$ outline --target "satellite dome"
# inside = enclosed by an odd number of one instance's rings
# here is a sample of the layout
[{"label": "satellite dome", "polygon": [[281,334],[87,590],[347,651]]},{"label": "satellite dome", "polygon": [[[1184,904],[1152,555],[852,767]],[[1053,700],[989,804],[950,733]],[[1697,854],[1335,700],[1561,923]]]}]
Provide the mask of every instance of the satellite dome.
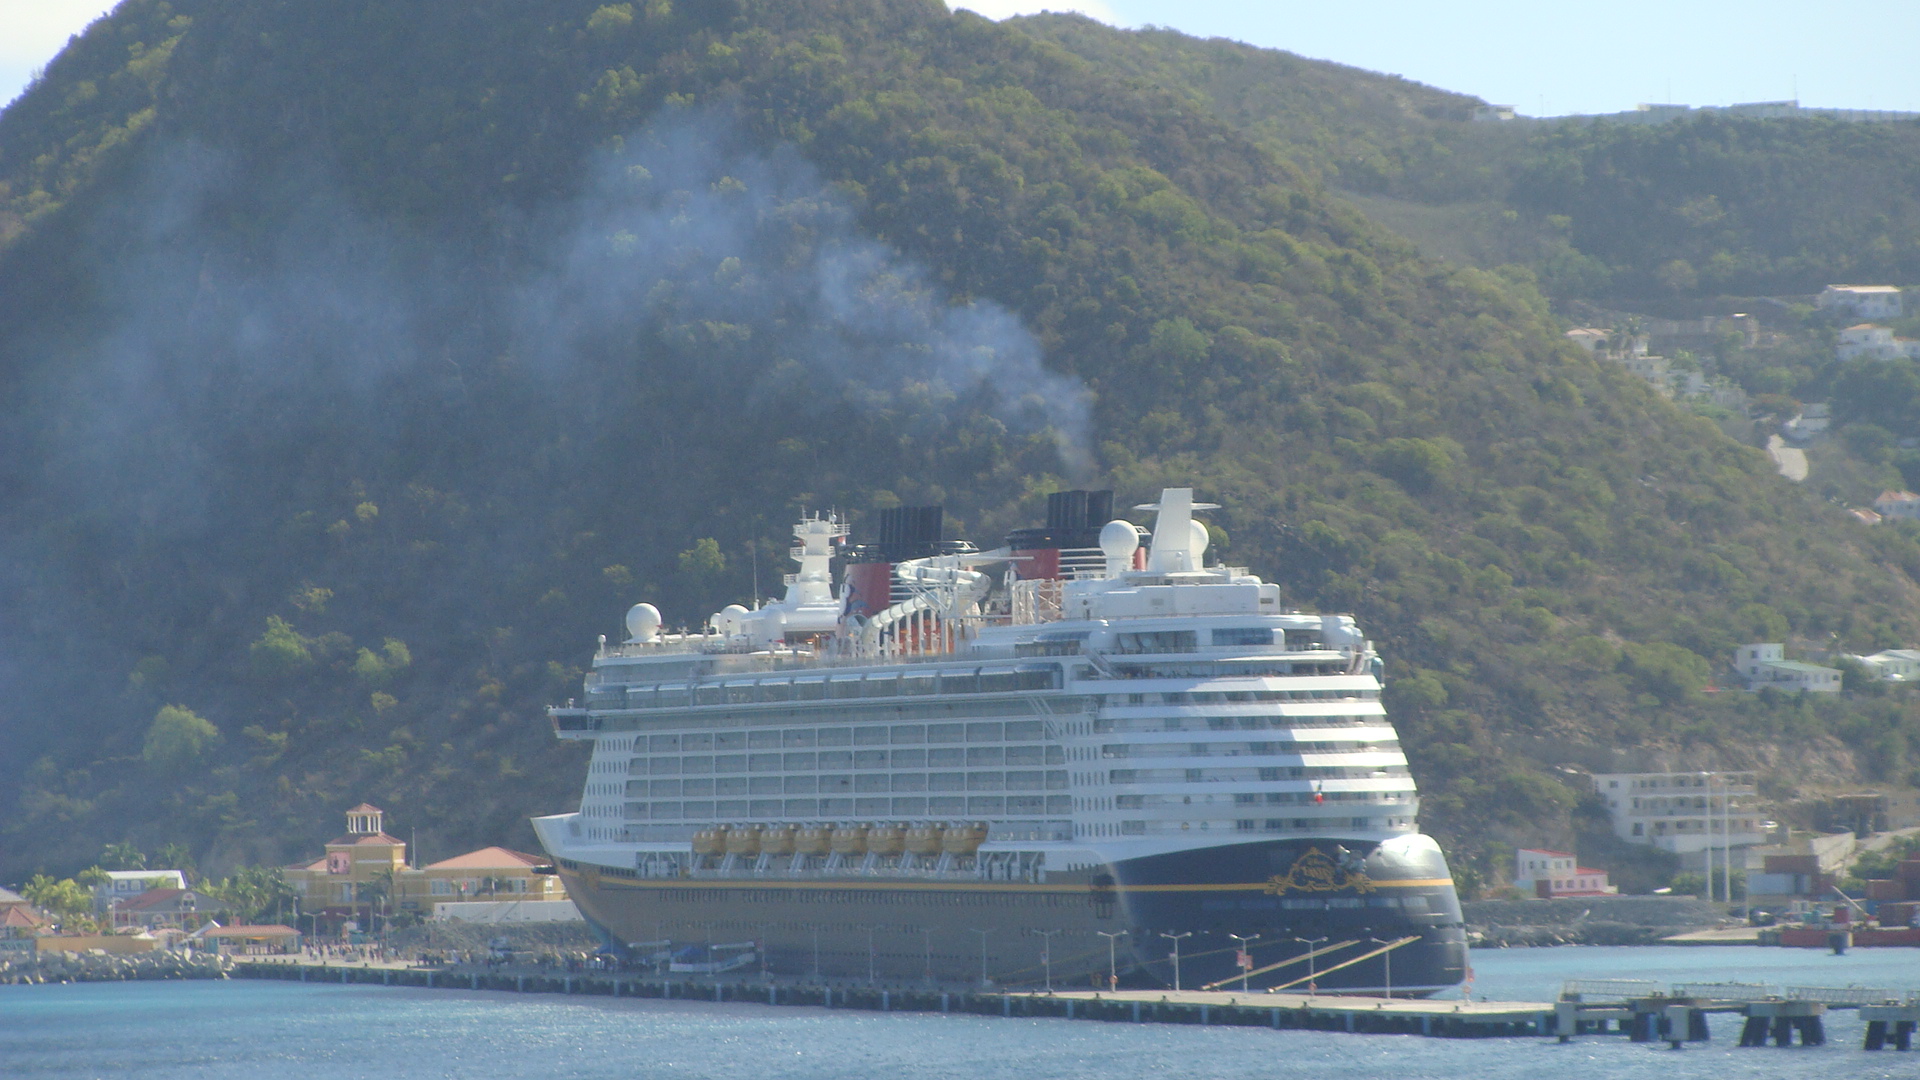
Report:
[{"label": "satellite dome", "polygon": [[747,608],[739,604],[729,604],[713,617],[713,623],[716,630],[724,636],[732,637],[741,633],[746,619],[750,613]]},{"label": "satellite dome", "polygon": [[659,629],[662,624],[662,617],[657,608],[649,603],[639,603],[630,608],[625,617],[625,624],[629,634],[629,641],[636,643],[651,643],[657,639]]},{"label": "satellite dome", "polygon": [[1190,549],[1195,569],[1200,568],[1203,564],[1201,557],[1210,544],[1210,535],[1206,527],[1200,522],[1196,520],[1190,520]]},{"label": "satellite dome", "polygon": [[1099,546],[1106,557],[1113,560],[1130,561],[1140,545],[1139,530],[1132,523],[1124,520],[1116,519],[1105,525],[1099,535]]}]

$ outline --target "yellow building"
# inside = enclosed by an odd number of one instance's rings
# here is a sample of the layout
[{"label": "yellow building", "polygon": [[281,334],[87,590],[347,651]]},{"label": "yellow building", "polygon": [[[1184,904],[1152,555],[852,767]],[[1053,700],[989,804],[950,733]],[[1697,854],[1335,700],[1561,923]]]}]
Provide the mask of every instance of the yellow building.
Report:
[{"label": "yellow building", "polygon": [[337,935],[350,920],[363,930],[375,928],[377,921],[402,912],[430,916],[437,902],[483,900],[566,900],[566,894],[558,876],[534,872],[548,864],[547,859],[498,847],[484,848],[419,868],[409,864],[406,843],[383,832],[384,811],[365,803],[346,811],[347,832],[326,844],[322,858],[285,868],[282,874],[299,899],[302,919],[310,919],[314,936]]}]

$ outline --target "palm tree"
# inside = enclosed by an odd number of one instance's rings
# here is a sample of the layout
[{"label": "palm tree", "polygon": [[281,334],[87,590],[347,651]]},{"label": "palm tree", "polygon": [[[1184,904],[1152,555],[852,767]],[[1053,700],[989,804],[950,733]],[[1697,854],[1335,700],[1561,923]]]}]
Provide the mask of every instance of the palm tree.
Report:
[{"label": "palm tree", "polygon": [[147,870],[146,856],[129,840],[106,845],[101,858],[101,866],[111,870]]}]

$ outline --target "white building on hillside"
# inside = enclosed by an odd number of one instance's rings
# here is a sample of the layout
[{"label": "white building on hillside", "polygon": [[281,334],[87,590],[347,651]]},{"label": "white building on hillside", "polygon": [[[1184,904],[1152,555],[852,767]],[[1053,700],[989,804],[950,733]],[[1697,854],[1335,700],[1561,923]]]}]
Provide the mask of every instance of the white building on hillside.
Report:
[{"label": "white building on hillside", "polygon": [[[1658,773],[1594,774],[1591,781],[1608,807],[1617,837],[1630,842],[1649,845],[1687,857],[1709,850],[1748,848],[1764,842],[1766,825],[1756,808],[1755,774],[1750,772],[1666,772]],[[1743,855],[1735,854],[1735,866],[1743,866]]]},{"label": "white building on hillside", "polygon": [[1867,323],[1861,323],[1840,330],[1835,351],[1836,358],[1845,361],[1861,358],[1894,359],[1904,357],[1920,357],[1920,340],[1897,337],[1889,327]]},{"label": "white building on hillside", "polygon": [[1907,491],[1889,491],[1884,492],[1874,500],[1874,508],[1883,518],[1912,520],[1920,520],[1920,495]]},{"label": "white building on hillside", "polygon": [[1516,853],[1514,885],[1524,892],[1541,897],[1610,895],[1618,892],[1609,882],[1609,874],[1604,870],[1580,867],[1573,853],[1547,849],[1519,849]]},{"label": "white building on hillside", "polygon": [[97,912],[103,913],[116,903],[136,898],[151,889],[160,888],[185,891],[189,886],[184,873],[178,870],[135,870],[131,871],[105,871],[106,881],[94,887],[94,905]]},{"label": "white building on hillside", "polygon": [[1809,692],[1838,693],[1841,689],[1841,673],[1838,669],[1802,662],[1785,660],[1783,643],[1754,643],[1741,646],[1735,650],[1733,666],[1747,682],[1747,689],[1752,690],[1769,687],[1785,691],[1805,690]]},{"label": "white building on hillside", "polygon": [[1816,300],[1816,306],[1823,309],[1849,312],[1857,317],[1868,319],[1896,319],[1902,317],[1903,299],[1900,287],[1888,285],[1828,285]]},{"label": "white building on hillside", "polygon": [[1882,651],[1875,654],[1852,657],[1878,679],[1899,682],[1920,680],[1920,650],[1895,649]]}]

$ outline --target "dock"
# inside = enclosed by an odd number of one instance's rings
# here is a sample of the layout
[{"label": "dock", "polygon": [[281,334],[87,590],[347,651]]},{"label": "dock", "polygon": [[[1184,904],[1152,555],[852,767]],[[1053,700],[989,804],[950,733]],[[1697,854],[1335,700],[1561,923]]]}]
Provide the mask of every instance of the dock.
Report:
[{"label": "dock", "polygon": [[1667,1042],[1674,1048],[1711,1039],[1709,1016],[1724,1013],[1739,1021],[1740,1047],[1825,1045],[1825,1015],[1834,1010],[1858,1010],[1865,1025],[1864,1050],[1911,1050],[1920,1021],[1920,993],[1863,987],[1825,988],[1723,982],[1675,984],[1638,980],[1569,980],[1556,1002],[1435,1001],[1352,995],[1212,991],[1046,991],[830,984],[767,979],[680,979],[629,973],[241,961],[233,969],[234,977],[337,983],[868,1010],[1263,1028],[1455,1038],[1556,1037],[1562,1044],[1584,1036],[1619,1035],[1636,1042]]}]

